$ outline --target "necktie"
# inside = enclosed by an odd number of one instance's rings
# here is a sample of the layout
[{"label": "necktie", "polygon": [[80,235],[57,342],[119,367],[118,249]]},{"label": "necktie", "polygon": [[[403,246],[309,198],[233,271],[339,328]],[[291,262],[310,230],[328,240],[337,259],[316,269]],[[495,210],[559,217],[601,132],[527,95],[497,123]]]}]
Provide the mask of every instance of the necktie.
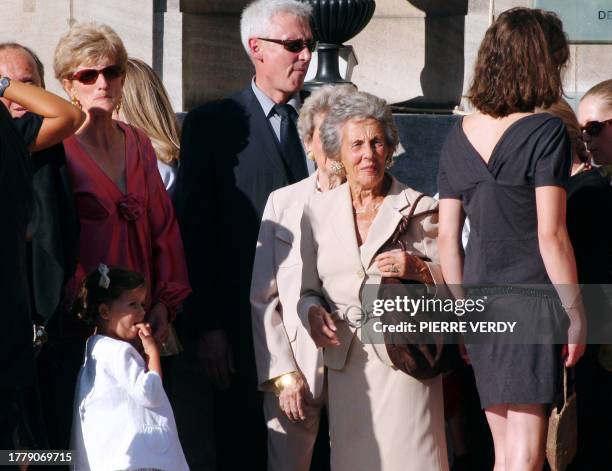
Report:
[{"label": "necktie", "polygon": [[294,119],[297,114],[295,110],[291,105],[285,104],[278,104],[274,106],[275,112],[281,117],[280,138],[280,147],[282,156],[288,175],[290,183],[294,183],[308,176],[308,173],[305,160],[305,156],[297,130]]}]

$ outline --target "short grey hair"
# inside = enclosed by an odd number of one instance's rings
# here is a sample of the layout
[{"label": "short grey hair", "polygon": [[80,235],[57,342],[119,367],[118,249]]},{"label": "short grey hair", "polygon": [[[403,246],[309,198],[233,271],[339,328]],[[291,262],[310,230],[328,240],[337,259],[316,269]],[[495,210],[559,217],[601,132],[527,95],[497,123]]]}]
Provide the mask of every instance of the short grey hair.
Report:
[{"label": "short grey hair", "polygon": [[332,85],[331,84],[323,86],[315,91],[306,99],[301,107],[297,126],[300,137],[303,142],[311,141],[314,131],[314,121],[316,115],[323,114],[327,114],[336,100],[343,96],[356,92],[357,90],[355,86],[351,84]]},{"label": "short grey hair", "polygon": [[399,143],[398,132],[393,120],[392,112],[386,101],[374,95],[360,91],[337,98],[320,127],[319,131],[323,149],[328,158],[338,158],[340,153],[342,141],[342,127],[349,121],[353,119],[375,119],[382,127],[384,132],[386,144],[391,154],[394,153]]},{"label": "short grey hair", "polygon": [[243,11],[241,16],[240,27],[241,39],[243,46],[249,57],[251,56],[248,42],[251,37],[265,37],[268,33],[271,21],[274,16],[280,13],[289,13],[299,18],[309,20],[310,16],[312,12],[312,8],[310,4],[296,0],[255,0],[248,5]]}]

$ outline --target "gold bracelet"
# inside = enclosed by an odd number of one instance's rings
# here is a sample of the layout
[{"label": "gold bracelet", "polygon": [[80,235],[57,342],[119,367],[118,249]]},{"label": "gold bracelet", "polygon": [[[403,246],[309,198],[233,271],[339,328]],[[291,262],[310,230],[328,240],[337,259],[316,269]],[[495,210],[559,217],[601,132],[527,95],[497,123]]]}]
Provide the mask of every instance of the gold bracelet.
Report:
[{"label": "gold bracelet", "polygon": [[284,388],[292,385],[296,382],[295,375],[295,371],[290,373],[284,374],[276,378],[273,383],[274,384],[275,392],[278,396],[282,392]]}]

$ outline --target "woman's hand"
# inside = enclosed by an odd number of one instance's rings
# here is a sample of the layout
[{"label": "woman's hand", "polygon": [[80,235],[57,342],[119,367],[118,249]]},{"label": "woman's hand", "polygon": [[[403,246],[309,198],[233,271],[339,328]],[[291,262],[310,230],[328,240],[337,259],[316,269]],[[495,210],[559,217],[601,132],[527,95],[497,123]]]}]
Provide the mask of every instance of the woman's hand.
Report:
[{"label": "woman's hand", "polygon": [[296,372],[286,375],[291,381],[283,381],[283,385],[278,396],[279,402],[279,406],[282,411],[291,422],[300,422],[306,419],[305,409],[305,405],[309,392],[308,386],[301,374]]},{"label": "woman's hand", "polygon": [[[565,345],[563,353],[565,357],[565,367],[574,367],[584,353],[586,348],[586,331],[582,303],[580,303],[580,308],[578,314],[570,315],[570,325],[568,329],[568,338],[569,342]],[[573,312],[573,309],[568,310]]]},{"label": "woman's hand", "polygon": [[169,327],[169,313],[167,307],[162,303],[156,303],[148,314],[147,318],[152,327],[155,338],[160,344],[164,343],[168,338],[170,332]]},{"label": "woman's hand", "polygon": [[564,347],[567,354],[565,361],[565,366],[569,368],[575,366],[578,361],[584,353],[586,348],[585,344],[568,344]]},{"label": "woman's hand", "polygon": [[308,314],[308,318],[310,326],[310,334],[316,346],[320,348],[339,346],[340,342],[336,334],[337,329],[330,313],[328,313],[322,306],[314,305],[309,308]]},{"label": "woman's hand", "polygon": [[377,255],[375,259],[382,277],[395,277],[407,280],[412,280],[432,285],[433,281],[429,269],[424,261],[418,257],[400,249],[395,249]]},{"label": "woman's hand", "polygon": [[231,375],[235,373],[231,346],[227,337],[224,331],[220,329],[201,332],[198,342],[198,356],[203,367],[206,375],[216,390],[224,390],[229,388],[231,384]]}]

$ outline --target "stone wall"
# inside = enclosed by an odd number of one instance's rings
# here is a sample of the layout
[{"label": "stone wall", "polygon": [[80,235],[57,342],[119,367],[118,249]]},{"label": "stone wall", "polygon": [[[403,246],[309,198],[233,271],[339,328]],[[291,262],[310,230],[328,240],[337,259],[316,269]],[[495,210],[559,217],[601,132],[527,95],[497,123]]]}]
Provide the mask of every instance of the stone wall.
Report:
[{"label": "stone wall", "polygon": [[[2,11],[11,13],[0,18],[0,40],[17,40],[37,51],[46,67],[48,88],[61,94],[60,85],[53,79],[52,58],[57,41],[73,21],[95,21],[107,23],[121,35],[130,54],[148,61],[162,77],[177,110],[190,109],[201,102],[222,96],[245,85],[253,73],[252,67],[239,41],[239,15],[248,0],[0,0]],[[489,0],[378,0],[374,17],[362,32],[350,41],[359,63],[352,72],[352,80],[362,89],[380,95],[392,103],[399,103],[408,108],[448,108],[458,103],[468,86],[476,53],[489,21]],[[583,92],[597,82],[612,77],[612,44],[571,44],[572,59],[565,78],[565,90],[571,94]],[[535,0],[495,0],[495,15],[514,6],[533,6]]]},{"label": "stone wall", "polygon": [[233,91],[244,87],[253,74],[252,66],[241,44],[239,29],[240,13],[248,2],[247,0],[210,0],[205,2],[197,0],[181,0],[183,19],[183,92],[185,109],[190,109],[199,103],[212,99],[221,97]]},{"label": "stone wall", "polygon": [[106,1],[76,0],[0,0],[0,10],[4,12],[0,17],[0,41],[16,41],[30,47],[37,53],[44,64],[47,88],[59,94],[63,94],[60,84],[55,80],[52,66],[54,50],[60,38],[74,21],[95,21],[111,25],[122,38],[130,54],[151,63],[154,54],[153,41],[153,0],[110,0]]},{"label": "stone wall", "polygon": [[[375,16],[365,29],[351,41],[360,63],[353,75],[354,82],[361,88],[383,96],[391,102],[413,106],[442,105],[450,100],[456,102],[467,89],[471,79],[473,66],[480,43],[489,24],[489,0],[399,0],[378,0]],[[597,83],[612,77],[612,44],[570,44],[571,59],[564,78],[564,89],[570,95],[580,95]],[[494,15],[513,7],[520,6],[533,7],[535,2],[531,0],[495,0]]]}]

